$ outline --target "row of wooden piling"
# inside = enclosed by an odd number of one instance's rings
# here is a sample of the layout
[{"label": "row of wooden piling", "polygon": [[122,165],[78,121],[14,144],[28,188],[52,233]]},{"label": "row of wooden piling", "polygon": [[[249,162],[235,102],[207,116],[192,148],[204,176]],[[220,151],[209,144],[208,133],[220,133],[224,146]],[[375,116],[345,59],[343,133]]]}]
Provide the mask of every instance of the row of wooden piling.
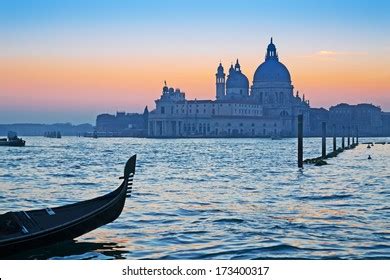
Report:
[{"label": "row of wooden piling", "polygon": [[[350,127],[348,127],[348,133],[346,137],[345,134],[345,129],[343,129],[342,140],[342,144],[341,148],[337,148],[336,133],[336,127],[337,126],[333,125],[333,151],[327,154],[326,151],[326,144],[327,126],[326,122],[322,122],[322,152],[320,157],[309,159],[303,160],[303,114],[298,115],[298,167],[301,168],[303,167],[303,163],[311,163],[317,165],[323,165],[327,164],[325,159],[337,156],[337,155],[345,150],[355,148],[359,143],[359,132],[356,126],[356,132],[355,136],[352,136],[352,145],[351,140]],[[347,139],[347,147],[345,147],[345,136]]]}]

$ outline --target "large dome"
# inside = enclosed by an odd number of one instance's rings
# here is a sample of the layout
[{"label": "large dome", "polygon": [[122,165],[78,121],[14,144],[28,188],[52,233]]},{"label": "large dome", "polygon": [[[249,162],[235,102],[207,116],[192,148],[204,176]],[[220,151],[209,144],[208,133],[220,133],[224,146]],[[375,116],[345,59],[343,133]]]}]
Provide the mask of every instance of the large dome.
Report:
[{"label": "large dome", "polygon": [[267,60],[259,66],[255,72],[253,81],[254,83],[259,82],[282,82],[291,83],[291,79],[290,74],[286,66],[281,63],[277,60],[273,60],[269,59],[271,60]]},{"label": "large dome", "polygon": [[286,66],[279,61],[277,52],[276,47],[273,43],[271,37],[271,41],[267,48],[267,52],[265,60],[256,70],[254,76],[253,83],[262,82],[276,82],[291,83],[291,77],[289,72]]}]

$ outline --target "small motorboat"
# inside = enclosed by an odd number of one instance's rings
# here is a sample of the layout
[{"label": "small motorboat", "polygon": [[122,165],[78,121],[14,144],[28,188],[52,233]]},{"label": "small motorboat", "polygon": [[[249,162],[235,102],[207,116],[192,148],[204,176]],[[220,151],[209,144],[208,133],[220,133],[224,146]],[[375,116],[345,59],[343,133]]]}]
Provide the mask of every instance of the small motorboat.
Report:
[{"label": "small motorboat", "polygon": [[16,132],[11,132],[11,130],[8,134],[7,138],[0,138],[0,146],[18,147],[22,147],[25,146],[25,140],[18,138]]},{"label": "small motorboat", "polygon": [[105,195],[96,198],[59,207],[36,210],[12,212],[8,212],[0,216],[0,257],[5,257],[28,250],[64,241],[73,239],[113,221],[119,217],[125,204],[126,198],[131,196],[133,178],[135,173],[136,159],[136,154],[127,161],[124,171],[123,181],[117,189]]}]

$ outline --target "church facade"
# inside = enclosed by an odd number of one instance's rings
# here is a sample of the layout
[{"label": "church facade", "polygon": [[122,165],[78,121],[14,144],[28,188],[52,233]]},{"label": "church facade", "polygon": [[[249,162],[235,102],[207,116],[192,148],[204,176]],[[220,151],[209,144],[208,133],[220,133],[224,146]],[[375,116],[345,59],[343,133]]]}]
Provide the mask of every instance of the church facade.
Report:
[{"label": "church facade", "polygon": [[148,124],[148,137],[289,137],[295,135],[297,126],[296,122],[298,114],[303,114],[305,121],[305,130],[309,131],[309,113],[310,109],[309,102],[299,96],[298,91],[294,96],[294,89],[289,71],[285,65],[280,62],[276,47],[272,40],[267,48],[264,62],[259,65],[253,76],[253,82],[251,86],[247,77],[242,71],[238,59],[235,64],[230,66],[227,77],[221,62],[218,66],[216,76],[216,100],[187,100],[184,93],[178,89],[170,88],[164,85],[161,97],[155,101],[157,107],[149,113]]}]

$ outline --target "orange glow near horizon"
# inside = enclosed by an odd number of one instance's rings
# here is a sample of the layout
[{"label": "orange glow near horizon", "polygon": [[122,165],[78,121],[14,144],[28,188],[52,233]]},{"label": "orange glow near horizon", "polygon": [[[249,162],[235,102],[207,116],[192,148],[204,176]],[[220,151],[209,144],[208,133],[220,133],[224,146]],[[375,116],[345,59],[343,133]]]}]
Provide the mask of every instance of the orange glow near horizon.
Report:
[{"label": "orange glow near horizon", "polygon": [[[178,87],[186,93],[187,98],[214,99],[215,93],[214,77],[217,64],[212,57],[197,57],[189,58],[169,56],[164,58],[151,57],[147,60],[127,57],[98,58],[34,57],[14,57],[0,58],[0,91],[7,96],[2,103],[9,106],[49,106],[55,108],[95,108],[100,110],[115,108],[129,110],[128,108],[141,108],[145,105],[153,106],[153,101],[160,96],[162,84],[164,80],[168,81],[169,86]],[[310,56],[291,56],[282,61],[290,71],[295,89],[305,94],[315,107],[326,106],[343,102],[382,102],[381,106],[388,110],[390,109],[388,94],[390,90],[390,58],[379,60],[367,55],[345,56],[323,51],[318,55]],[[248,56],[240,61],[244,72],[252,82],[254,71],[260,62],[253,62]],[[225,72],[228,72],[229,64],[225,63]]]},{"label": "orange glow near horizon", "polygon": [[113,113],[117,110],[132,112],[141,112],[146,104],[153,110],[155,100],[160,97],[164,80],[172,87],[182,89],[188,99],[215,99],[215,72],[221,60],[227,74],[231,62],[239,59],[243,73],[247,76],[252,85],[254,71],[263,62],[267,47],[272,36],[281,62],[289,69],[294,87],[309,100],[312,107],[327,107],[343,102],[352,103],[370,103],[381,106],[384,111],[390,111],[390,40],[388,35],[390,4],[385,1],[377,1],[374,6],[370,0],[348,1],[185,1],[145,1],[43,1],[2,1],[0,11],[0,123],[28,121],[57,121],[94,122],[97,114],[104,112]]}]

